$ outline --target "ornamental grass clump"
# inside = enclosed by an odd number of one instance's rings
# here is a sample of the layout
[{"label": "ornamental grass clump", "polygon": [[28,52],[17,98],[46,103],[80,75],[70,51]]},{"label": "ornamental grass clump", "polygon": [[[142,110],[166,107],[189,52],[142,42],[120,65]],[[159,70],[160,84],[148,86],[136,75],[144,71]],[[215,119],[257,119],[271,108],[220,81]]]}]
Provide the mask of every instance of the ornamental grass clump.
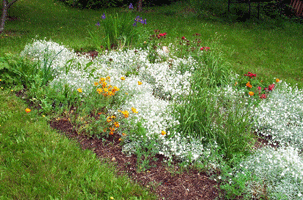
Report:
[{"label": "ornamental grass clump", "polygon": [[[143,26],[147,24],[146,19],[143,20],[142,17],[138,16],[134,19],[135,22],[133,24],[133,17],[128,13],[124,14],[120,14],[116,13],[111,15],[103,13],[101,21],[96,24],[97,28],[94,32],[89,31],[91,38],[97,46],[95,47],[100,51],[104,51],[106,48],[107,50],[114,49],[121,49],[135,42],[139,38],[139,34],[142,30],[141,27],[137,27],[138,22],[142,24]],[[101,26],[102,30],[99,30]]]}]

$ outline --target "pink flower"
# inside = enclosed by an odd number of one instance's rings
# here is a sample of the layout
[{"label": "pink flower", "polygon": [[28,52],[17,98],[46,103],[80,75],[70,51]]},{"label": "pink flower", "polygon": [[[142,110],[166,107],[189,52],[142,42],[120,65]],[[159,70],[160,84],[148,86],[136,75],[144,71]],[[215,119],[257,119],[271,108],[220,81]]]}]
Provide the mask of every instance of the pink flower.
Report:
[{"label": "pink flower", "polygon": [[204,47],[201,47],[200,49],[201,51],[204,50]]},{"label": "pink flower", "polygon": [[259,86],[256,88],[259,90],[263,89]]},{"label": "pink flower", "polygon": [[185,40],[185,37],[183,35],[182,40]]}]

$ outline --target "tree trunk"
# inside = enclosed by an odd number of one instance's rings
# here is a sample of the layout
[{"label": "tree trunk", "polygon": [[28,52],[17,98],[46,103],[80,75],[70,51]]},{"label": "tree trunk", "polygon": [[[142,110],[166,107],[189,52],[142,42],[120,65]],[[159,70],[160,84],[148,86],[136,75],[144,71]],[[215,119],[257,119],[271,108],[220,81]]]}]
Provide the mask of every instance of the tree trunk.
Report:
[{"label": "tree trunk", "polygon": [[140,12],[142,11],[142,0],[138,0],[138,6],[137,11]]},{"label": "tree trunk", "polygon": [[14,0],[9,3],[8,4],[8,0],[3,0],[3,4],[2,13],[0,27],[0,35],[4,30],[5,22],[7,14],[7,11],[11,6],[12,5],[18,0]]}]

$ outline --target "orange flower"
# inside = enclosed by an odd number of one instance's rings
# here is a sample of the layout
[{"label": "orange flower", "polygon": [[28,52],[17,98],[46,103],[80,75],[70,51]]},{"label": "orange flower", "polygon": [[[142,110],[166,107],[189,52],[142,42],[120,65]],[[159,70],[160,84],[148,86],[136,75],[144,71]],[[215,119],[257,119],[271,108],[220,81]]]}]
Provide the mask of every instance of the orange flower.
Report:
[{"label": "orange flower", "polygon": [[102,77],[102,79],[101,77],[99,83],[101,83],[105,82],[105,78]]},{"label": "orange flower", "polygon": [[138,85],[142,85],[142,82],[138,81]]},{"label": "orange flower", "polygon": [[276,81],[277,82],[281,81],[277,78]]},{"label": "orange flower", "polygon": [[123,141],[123,139],[121,138],[119,138],[119,141]]},{"label": "orange flower", "polygon": [[103,82],[102,85],[103,88],[105,88],[107,84],[106,82]]},{"label": "orange flower", "polygon": [[97,86],[99,83],[98,82],[94,82],[94,86]]},{"label": "orange flower", "polygon": [[124,133],[122,133],[122,136],[126,136],[126,134]]},{"label": "orange flower", "polygon": [[115,94],[111,91],[109,91],[108,94],[109,96],[113,96]]},{"label": "orange flower", "polygon": [[110,131],[109,135],[113,135],[115,133],[111,132]]},{"label": "orange flower", "polygon": [[110,83],[110,77],[108,76],[107,75],[106,80],[108,80]]},{"label": "orange flower", "polygon": [[32,111],[28,108],[26,108],[25,111],[27,113],[31,112]]},{"label": "orange flower", "polygon": [[238,83],[239,82],[235,82],[235,87]]},{"label": "orange flower", "polygon": [[119,128],[119,123],[118,122],[114,122],[114,126],[117,128]]},{"label": "orange flower", "polygon": [[247,84],[246,82],[246,86],[250,88],[252,88],[252,86],[249,81]]},{"label": "orange flower", "polygon": [[250,91],[249,94],[251,96],[255,95],[254,94],[254,92]]},{"label": "orange flower", "polygon": [[108,116],[106,121],[108,122],[111,122],[110,116],[109,118]]},{"label": "orange flower", "polygon": [[161,135],[164,135],[162,136],[166,135],[166,132],[165,131],[161,131]]},{"label": "orange flower", "polygon": [[116,129],[112,127],[108,128],[110,129],[110,132],[114,132],[115,130]]}]

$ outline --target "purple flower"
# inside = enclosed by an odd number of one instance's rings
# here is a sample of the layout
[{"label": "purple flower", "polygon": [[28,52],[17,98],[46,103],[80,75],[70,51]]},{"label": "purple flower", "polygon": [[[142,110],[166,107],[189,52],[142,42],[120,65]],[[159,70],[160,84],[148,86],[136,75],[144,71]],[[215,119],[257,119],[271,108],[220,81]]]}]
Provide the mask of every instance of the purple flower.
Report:
[{"label": "purple flower", "polygon": [[97,21],[96,26],[100,26],[100,23],[98,22]]},{"label": "purple flower", "polygon": [[138,23],[134,22],[133,26],[137,26],[137,24]]},{"label": "purple flower", "polygon": [[105,19],[106,17],[104,13],[103,12],[102,19]]},{"label": "purple flower", "polygon": [[146,19],[144,19],[143,24],[147,24]]},{"label": "purple flower", "polygon": [[131,3],[130,2],[129,9],[133,9],[133,4]]}]

